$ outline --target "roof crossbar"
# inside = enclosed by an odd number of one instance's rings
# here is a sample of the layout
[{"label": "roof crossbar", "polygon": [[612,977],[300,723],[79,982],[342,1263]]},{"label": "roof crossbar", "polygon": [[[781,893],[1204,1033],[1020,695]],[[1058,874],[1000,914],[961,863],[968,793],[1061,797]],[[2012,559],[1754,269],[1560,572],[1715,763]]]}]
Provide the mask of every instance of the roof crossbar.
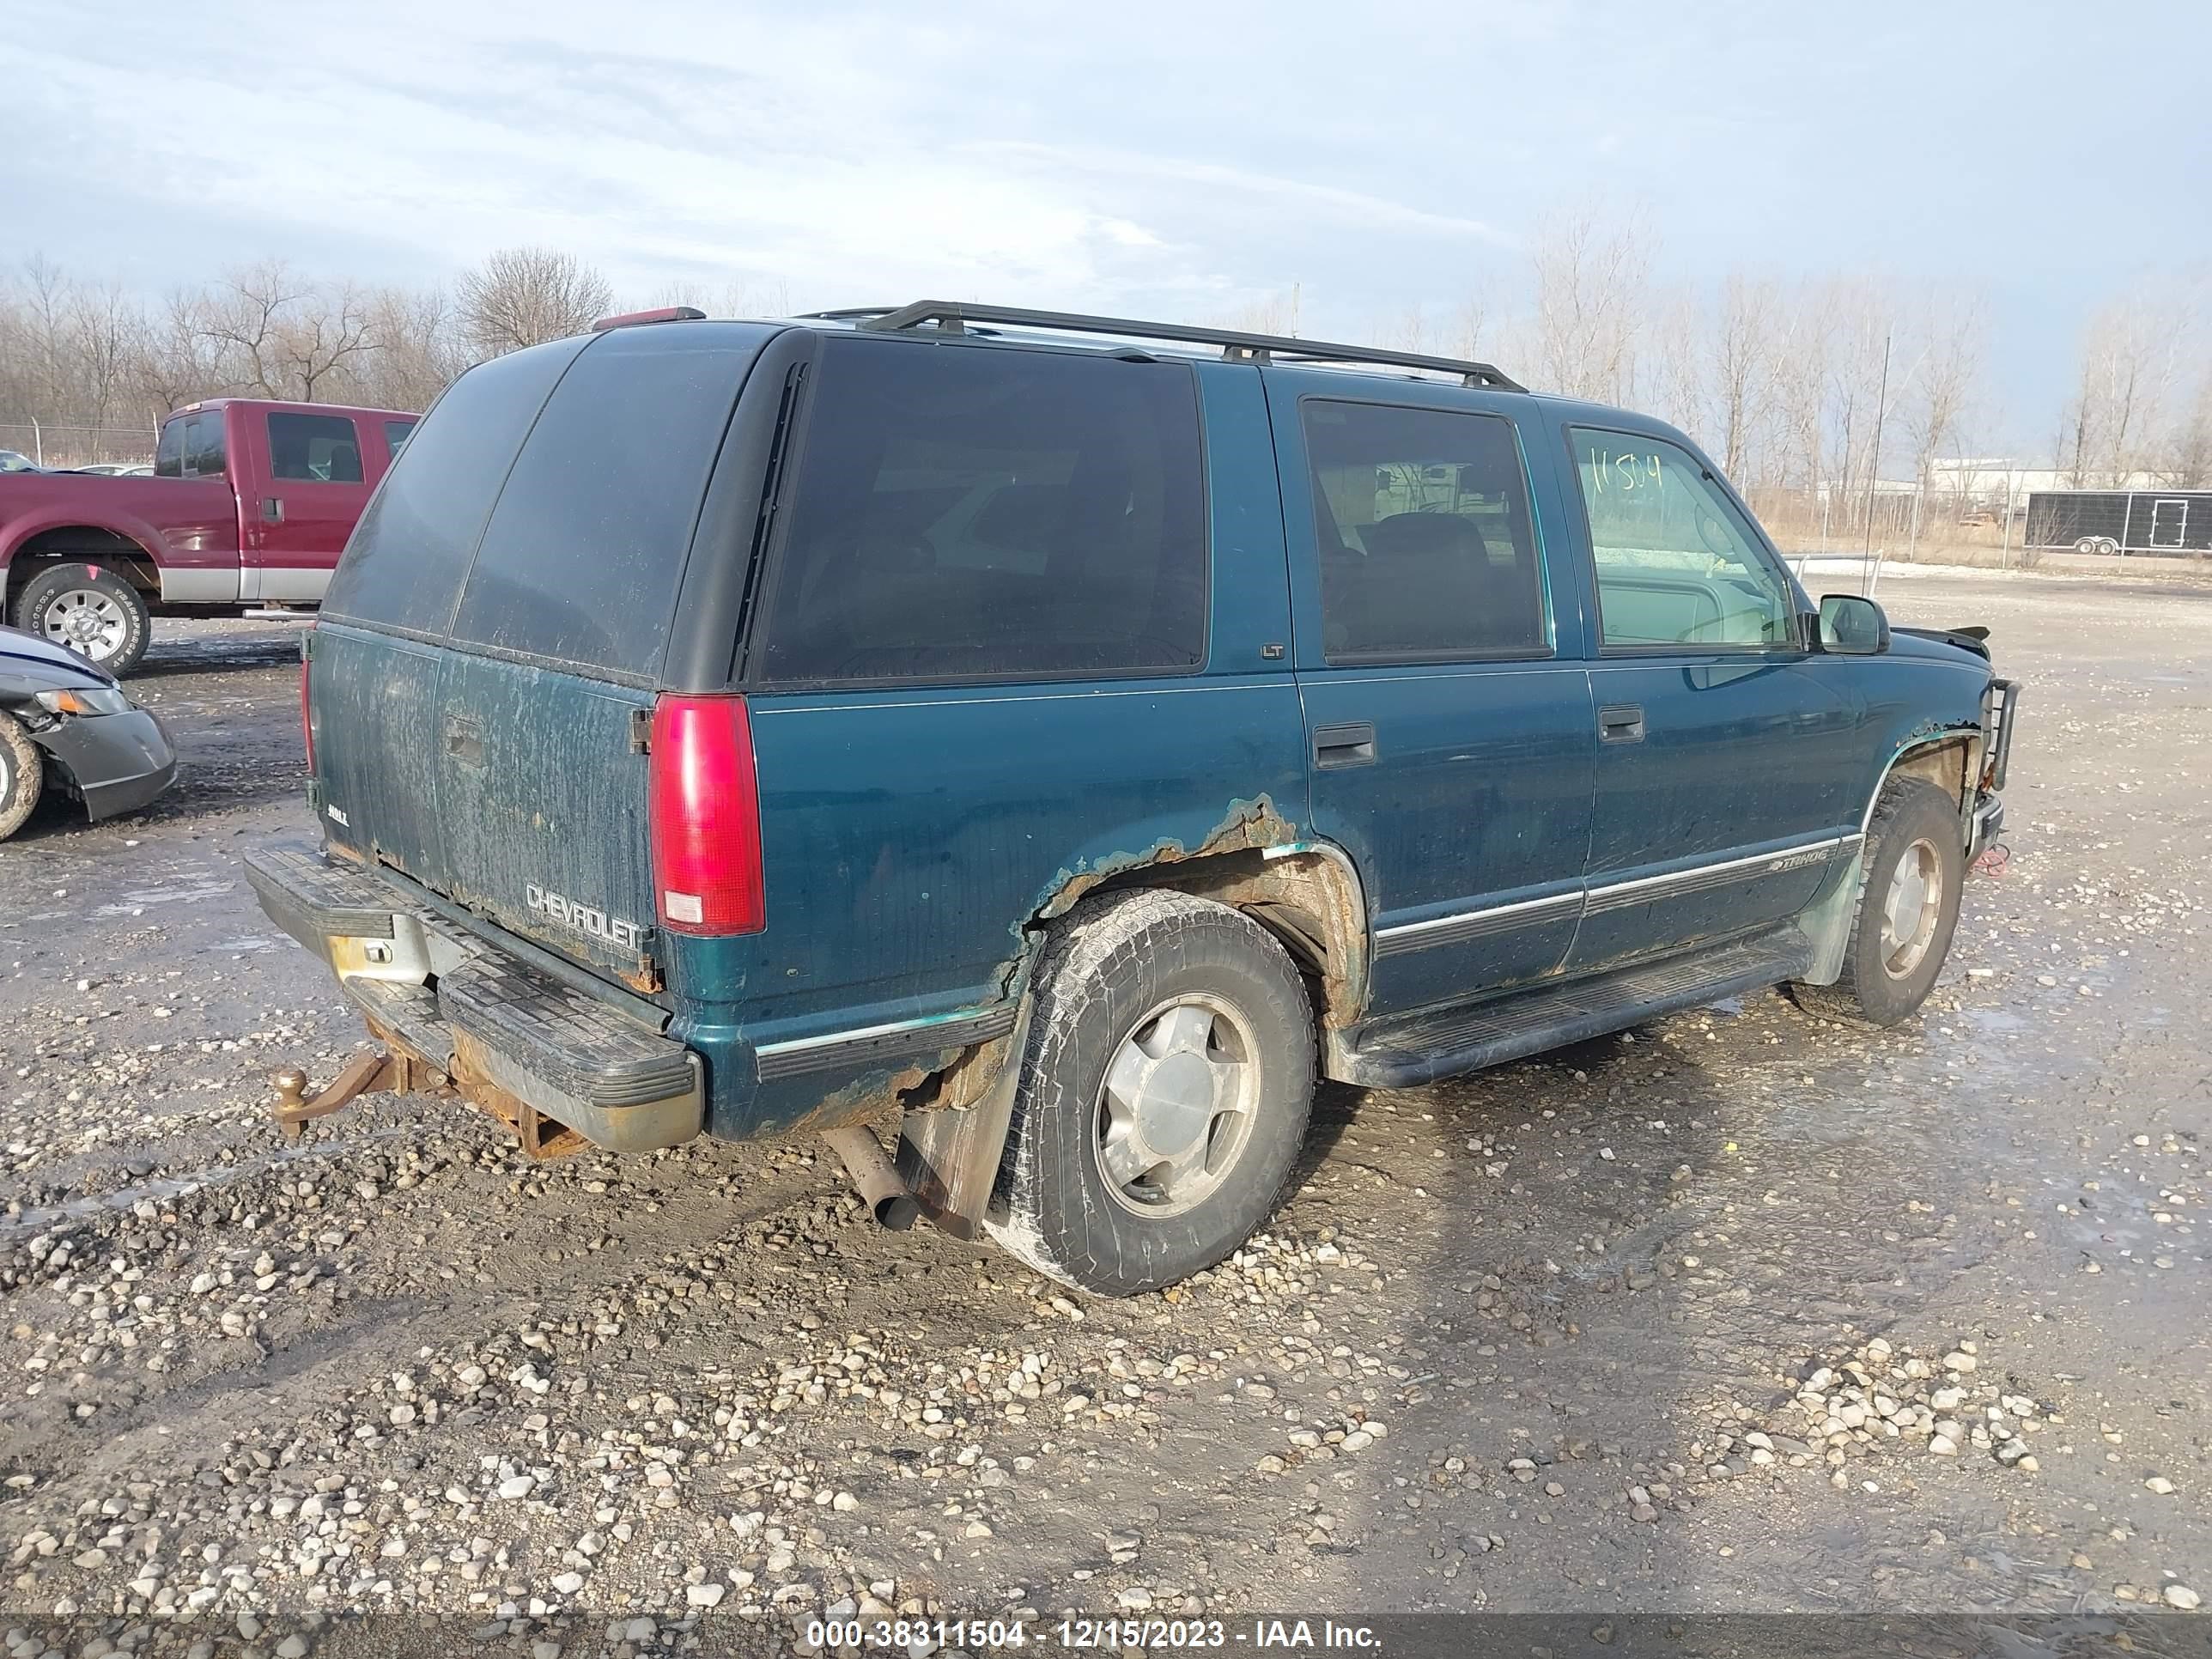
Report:
[{"label": "roof crossbar", "polygon": [[889,331],[915,330],[933,323],[939,332],[963,333],[971,323],[1219,346],[1230,362],[1364,364],[1418,369],[1459,376],[1466,386],[1516,392],[1527,390],[1492,365],[1479,362],[1189,325],[1167,324],[959,301],[922,301],[902,307],[854,307],[811,313],[817,319],[852,321],[865,329]]}]

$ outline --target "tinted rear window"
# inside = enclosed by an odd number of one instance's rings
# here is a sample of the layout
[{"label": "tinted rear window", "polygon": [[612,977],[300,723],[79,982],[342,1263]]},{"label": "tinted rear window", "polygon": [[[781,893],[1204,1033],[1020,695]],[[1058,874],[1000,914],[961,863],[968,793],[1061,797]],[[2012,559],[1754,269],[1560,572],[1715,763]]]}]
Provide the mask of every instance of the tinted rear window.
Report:
[{"label": "tinted rear window", "polygon": [[1206,544],[1196,387],[1188,367],[1074,354],[832,339],[825,346],[756,672],[771,682],[1049,678],[1188,671],[1205,654]]},{"label": "tinted rear window", "polygon": [[192,416],[187,425],[183,468],[184,477],[222,477],[226,472],[226,440],[225,416],[219,411],[209,411]]},{"label": "tinted rear window", "polygon": [[323,605],[329,614],[443,635],[474,549],[511,465],[553,386],[586,342],[570,338],[514,353],[472,368],[447,390],[392,466],[352,536]]},{"label": "tinted rear window", "polygon": [[[621,328],[602,335],[568,372],[524,446],[488,526],[454,623],[453,639],[588,666],[649,675],[658,668],[700,504],[745,371],[769,331],[753,326],[690,324]],[[427,429],[406,453],[430,441]]]},{"label": "tinted rear window", "polygon": [[189,423],[187,417],[177,416],[164,422],[160,430],[155,464],[155,476],[171,477],[181,477],[186,429]]},{"label": "tinted rear window", "polygon": [[1550,647],[1538,558],[1515,427],[1502,416],[1308,398],[1303,405],[1320,556],[1325,653],[1329,662],[1425,661],[1547,654]]},{"label": "tinted rear window", "polygon": [[349,483],[363,483],[360,448],[354,420],[346,417],[271,411],[267,419],[272,477],[279,479]]}]

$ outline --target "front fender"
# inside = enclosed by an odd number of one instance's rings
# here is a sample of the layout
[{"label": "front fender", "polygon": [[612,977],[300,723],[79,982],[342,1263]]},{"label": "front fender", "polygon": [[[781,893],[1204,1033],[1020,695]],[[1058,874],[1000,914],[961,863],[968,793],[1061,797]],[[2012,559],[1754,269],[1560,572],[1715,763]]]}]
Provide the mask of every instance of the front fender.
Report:
[{"label": "front fender", "polygon": [[1993,677],[1986,665],[1923,659],[1869,659],[1869,666],[1881,668],[1865,687],[1867,728],[1871,737],[1862,781],[1860,830],[1864,832],[1884,787],[1899,764],[1917,752],[1966,738],[1971,750],[1958,785],[1962,811],[1972,805],[1972,787],[1984,739],[1984,702]]}]

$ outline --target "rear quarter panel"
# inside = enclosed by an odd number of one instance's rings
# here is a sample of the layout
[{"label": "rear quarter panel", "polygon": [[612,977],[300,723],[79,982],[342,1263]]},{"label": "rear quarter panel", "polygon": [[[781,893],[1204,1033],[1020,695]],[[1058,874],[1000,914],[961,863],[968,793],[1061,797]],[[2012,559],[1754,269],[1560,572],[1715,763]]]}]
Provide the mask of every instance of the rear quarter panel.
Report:
[{"label": "rear quarter panel", "polygon": [[750,701],[761,803],[768,927],[751,939],[671,941],[678,1032],[709,1059],[712,1131],[745,1135],[823,1121],[908,1065],[823,1070],[756,1086],[753,1047],[961,1013],[1001,1004],[1019,988],[1037,921],[1062,908],[1097,878],[1135,863],[1191,853],[1223,838],[1255,845],[1297,837],[1307,818],[1304,725],[1288,659],[1261,654],[1289,640],[1290,617],[1279,503],[1259,377],[1248,368],[1201,366],[1199,374],[1207,455],[1211,611],[1207,666],[1200,675],[1008,686],[947,686],[755,695]]},{"label": "rear quarter panel", "polygon": [[131,539],[164,571],[227,573],[234,580],[239,564],[239,526],[236,498],[225,480],[47,475],[15,475],[0,478],[0,566],[9,565],[25,543],[48,531],[87,526]]}]

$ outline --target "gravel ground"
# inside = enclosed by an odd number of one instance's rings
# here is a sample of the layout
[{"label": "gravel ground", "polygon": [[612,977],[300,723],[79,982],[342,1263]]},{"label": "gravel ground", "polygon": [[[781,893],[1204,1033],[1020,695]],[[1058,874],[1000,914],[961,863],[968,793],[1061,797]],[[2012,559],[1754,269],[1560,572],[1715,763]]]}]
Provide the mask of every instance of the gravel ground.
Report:
[{"label": "gravel ground", "polygon": [[2001,665],[2028,683],[2009,796],[2011,864],[1972,885],[1951,965],[1923,1016],[1888,1034],[1824,1025],[1766,994],[1473,1078],[1399,1093],[1324,1089],[1312,1150],[1271,1230],[1194,1283],[1121,1303],[1074,1298],[1004,1257],[929,1233],[880,1234],[814,1146],[721,1146],[532,1165],[465,1106],[372,1097],[288,1146],[265,1116],[268,1072],[292,1061],[326,1078],[362,1039],[325,973],[264,923],[235,862],[248,839],[311,826],[301,799],[294,632],[278,624],[167,624],[134,688],[178,736],[185,780],[147,814],[91,829],[50,810],[0,853],[0,1529],[16,1618],[64,1616],[123,1633],[182,1619],[228,1651],[301,1652],[355,1610],[418,1610],[522,1653],[787,1627],[811,1613],[1246,1616],[1255,1610],[2011,1612],[2191,1607],[2212,1587],[2212,1346],[2206,1340],[2206,837],[2212,830],[2212,590],[2024,580],[1886,583],[1900,621],[1991,623]]}]

